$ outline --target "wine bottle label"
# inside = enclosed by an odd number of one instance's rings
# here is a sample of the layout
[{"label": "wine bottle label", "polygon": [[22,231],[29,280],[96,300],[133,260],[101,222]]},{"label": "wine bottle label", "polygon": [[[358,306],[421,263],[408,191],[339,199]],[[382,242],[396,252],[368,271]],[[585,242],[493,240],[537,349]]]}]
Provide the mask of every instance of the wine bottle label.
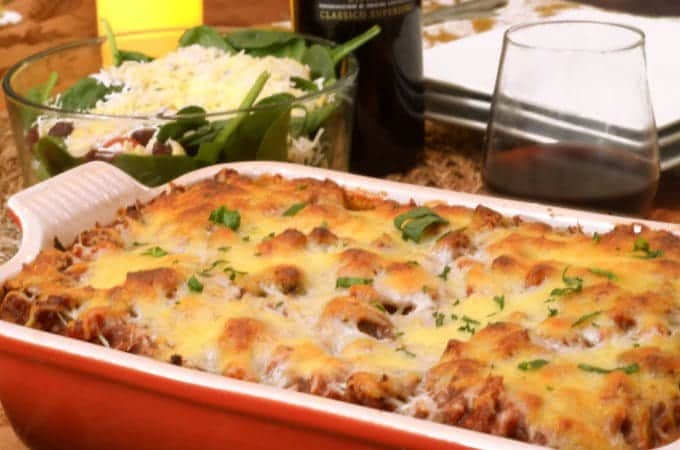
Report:
[{"label": "wine bottle label", "polygon": [[319,20],[325,22],[368,21],[373,21],[393,17],[403,16],[414,10],[418,4],[417,0],[322,0],[315,3],[316,15]]}]

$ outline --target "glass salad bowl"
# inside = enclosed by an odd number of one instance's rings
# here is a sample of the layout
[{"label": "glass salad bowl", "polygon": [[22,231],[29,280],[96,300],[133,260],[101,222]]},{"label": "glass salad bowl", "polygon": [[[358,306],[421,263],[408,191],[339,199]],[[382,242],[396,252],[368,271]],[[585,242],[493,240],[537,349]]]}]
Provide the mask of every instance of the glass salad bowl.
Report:
[{"label": "glass salad bowl", "polygon": [[249,160],[286,161],[340,170],[348,169],[354,97],[358,66],[348,47],[289,32],[271,30],[214,28],[202,26],[189,30],[174,29],[131,33],[79,41],[56,47],[29,57],[12,66],[2,82],[26,186],[88,161],[104,160],[122,169],[147,186],[160,185],[186,172],[214,163]]}]

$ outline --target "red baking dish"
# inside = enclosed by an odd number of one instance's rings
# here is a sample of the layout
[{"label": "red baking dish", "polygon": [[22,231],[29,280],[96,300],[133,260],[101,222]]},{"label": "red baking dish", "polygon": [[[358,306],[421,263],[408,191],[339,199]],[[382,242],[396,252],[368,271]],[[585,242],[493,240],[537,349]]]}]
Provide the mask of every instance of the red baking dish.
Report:
[{"label": "red baking dish", "polygon": [[[472,448],[521,450],[541,447],[346,403],[188,369],[72,339],[0,321],[0,398],[8,417],[20,438],[32,449],[68,450],[89,449],[240,449],[461,449]],[[78,231],[113,218],[118,208],[137,199],[147,201],[168,186],[150,189],[140,185],[119,170],[105,163],[94,162],[79,167],[17,194],[10,199],[9,206],[21,225],[23,232],[22,244],[17,256],[0,268],[0,281],[12,276],[56,236],[63,242],[70,242]],[[230,167],[245,174],[278,173],[287,177],[329,178],[344,186],[378,192],[400,201],[411,199],[420,202],[434,199],[473,207],[480,202],[509,216],[518,214],[559,226],[581,225],[586,231],[607,231],[617,223],[631,223],[627,219],[408,185],[283,163],[237,163],[206,168],[183,176],[175,183],[188,184],[210,177],[223,168]],[[650,227],[678,232],[678,225],[643,222]],[[665,450],[679,447],[677,442],[666,446]]]}]

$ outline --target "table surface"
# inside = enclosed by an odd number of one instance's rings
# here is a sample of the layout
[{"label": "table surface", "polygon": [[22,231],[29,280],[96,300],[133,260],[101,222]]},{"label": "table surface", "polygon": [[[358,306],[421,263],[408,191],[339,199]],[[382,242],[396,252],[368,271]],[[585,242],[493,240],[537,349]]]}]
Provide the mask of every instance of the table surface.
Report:
[{"label": "table surface", "polygon": [[[426,147],[416,167],[404,174],[394,174],[389,178],[407,182],[469,192],[485,193],[480,171],[483,134],[433,122],[427,122]],[[27,15],[27,21],[19,31],[0,30],[0,49],[7,50],[8,59],[14,60],[47,45],[49,40],[87,36],[95,31],[93,2],[81,0],[17,0],[9,5]],[[0,110],[0,199],[0,262],[13,255],[19,235],[17,230],[5,216],[5,198],[21,187],[21,179],[6,113]],[[206,10],[210,10],[210,23],[245,23],[249,19],[255,23],[286,18],[286,0],[266,0],[259,2],[228,2],[224,0],[206,0]],[[680,223],[680,171],[663,174],[654,207],[648,218]],[[17,450],[26,448],[14,434],[0,407],[0,449]],[[648,3],[652,13],[668,11],[675,6],[675,1],[655,0]],[[610,6],[626,6],[627,0],[609,1]],[[435,1],[425,1],[425,7],[432,8],[437,6]],[[591,4],[602,3],[597,0],[587,0]],[[51,5],[48,12],[41,5]],[[0,65],[0,74],[5,70]],[[639,6],[640,2],[632,2]]]}]

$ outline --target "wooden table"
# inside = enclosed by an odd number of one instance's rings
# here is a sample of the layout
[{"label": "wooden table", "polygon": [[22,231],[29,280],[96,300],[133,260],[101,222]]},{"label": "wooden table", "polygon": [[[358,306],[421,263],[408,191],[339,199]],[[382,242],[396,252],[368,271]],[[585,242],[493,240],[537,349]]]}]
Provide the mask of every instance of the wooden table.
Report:
[{"label": "wooden table", "polygon": [[[481,153],[483,134],[431,122],[427,126],[427,138],[426,149],[416,167],[406,174],[394,174],[391,178],[403,181],[471,192],[485,192],[480,173]],[[0,75],[3,71],[2,63],[10,62],[57,42],[94,34],[94,2],[90,0],[17,0],[11,5],[29,16],[30,23],[25,23],[19,33],[0,30],[0,49],[5,56],[0,59]],[[287,18],[287,0],[261,0],[257,2],[235,2],[231,0],[206,0],[206,15],[209,23],[246,24],[250,22],[259,23]],[[18,187],[18,171],[6,113],[0,111],[0,163],[2,167],[0,175],[0,222],[0,261],[4,250],[14,244],[17,233],[4,217],[4,205],[6,196]],[[663,174],[651,218],[680,223],[680,172]],[[4,414],[0,408],[0,449],[17,450],[26,448],[14,434]],[[672,0],[655,0],[648,3],[651,8],[676,7]],[[71,21],[71,29],[62,29],[61,21]],[[610,4],[624,5],[628,0],[610,1]],[[598,0],[589,0],[588,3],[603,3]],[[8,34],[16,37],[7,38]]]}]

